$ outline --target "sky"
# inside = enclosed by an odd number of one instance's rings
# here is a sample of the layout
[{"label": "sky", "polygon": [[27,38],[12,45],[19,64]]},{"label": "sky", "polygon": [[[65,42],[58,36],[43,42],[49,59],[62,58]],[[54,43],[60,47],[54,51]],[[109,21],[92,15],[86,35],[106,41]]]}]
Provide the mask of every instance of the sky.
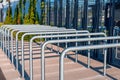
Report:
[{"label": "sky", "polygon": [[[4,6],[3,11],[4,16],[3,16],[5,20],[7,8],[8,6],[8,2],[5,1],[7,0],[3,0],[2,6],[3,5]],[[10,0],[12,4],[11,7],[12,5],[12,11],[14,11],[16,3],[15,4],[13,3],[20,0]],[[13,15],[14,15],[14,14],[13,13]]]},{"label": "sky", "polygon": [[[7,8],[8,6],[8,2],[5,1],[7,0],[3,0],[3,3],[2,3],[4,7],[3,13],[4,11],[4,18],[6,15]],[[17,3],[17,1],[20,1],[18,0],[10,0],[12,4],[11,6],[12,6],[13,13],[14,13],[15,7]],[[38,0],[37,5],[37,10],[39,14],[40,12],[40,0]],[[26,6],[27,4],[26,9],[27,9],[26,12],[27,14],[29,5],[27,2]],[[53,1],[55,0],[50,0]],[[106,2],[107,0],[104,1]],[[84,0],[80,0],[82,1]],[[28,1],[29,1],[30,0],[28,0]],[[14,15],[15,14],[13,14],[13,15]]]},{"label": "sky", "polygon": [[[3,5],[7,5],[7,4],[6,0],[3,0]],[[20,0],[10,0],[11,2],[18,1]]]},{"label": "sky", "polygon": [[[14,12],[17,4],[19,3],[16,1],[20,1],[18,0],[10,0],[11,2],[12,12],[13,14],[12,15],[14,16]],[[3,0],[3,3],[2,3],[4,7],[3,10],[4,16],[4,20],[6,16],[7,6],[8,8],[8,2],[7,4],[6,0]],[[38,13],[40,14],[40,0],[36,0],[38,1],[36,5],[37,9],[36,7]],[[29,2],[27,2],[26,5],[26,9],[25,13],[28,13]],[[28,1],[30,0],[26,0]]]}]

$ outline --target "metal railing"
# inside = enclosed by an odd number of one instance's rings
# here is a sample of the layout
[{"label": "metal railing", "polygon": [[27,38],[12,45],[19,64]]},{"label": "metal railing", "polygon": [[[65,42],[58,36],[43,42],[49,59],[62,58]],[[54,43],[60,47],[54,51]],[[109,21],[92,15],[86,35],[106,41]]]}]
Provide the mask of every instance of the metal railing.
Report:
[{"label": "metal railing", "polygon": [[[50,38],[55,37],[53,38],[57,37],[55,38],[66,37],[72,37],[70,36],[75,37],[76,37],[80,36],[78,37],[83,36],[88,36],[86,37],[93,36],[98,36],[103,35],[101,36],[106,36],[105,33],[89,33],[87,34],[78,34],[64,35],[60,35],[54,36],[56,35],[48,36],[37,36],[33,37],[30,41],[30,68],[29,66],[30,70],[30,79],[33,80],[33,70],[32,63],[33,65],[32,60],[33,62],[32,57],[32,43],[34,39],[41,38]],[[42,79],[43,80],[45,79],[44,68],[45,67],[42,67],[41,71],[42,69],[42,71],[41,75]],[[44,54],[40,55],[43,56],[43,55]],[[21,58],[24,59],[24,57]],[[43,66],[43,63],[41,65]],[[68,40],[70,40],[69,38]],[[23,53],[22,55],[24,55]],[[66,48],[67,48],[67,47],[66,46]]]},{"label": "metal railing", "polygon": [[[8,51],[8,56],[10,59],[10,44],[9,43],[10,41],[9,38],[11,34],[11,38],[10,39],[11,39],[11,43],[12,57],[12,64],[13,62],[13,34],[15,31],[19,31],[16,33],[16,55],[18,52],[18,47],[17,49],[18,45],[18,37],[19,33],[25,32],[23,33],[28,32],[50,32],[55,31],[53,32],[57,31],[55,32],[62,31],[75,31],[75,29],[69,29],[61,28],[46,26],[40,26],[40,25],[37,27],[32,25],[31,27],[29,26],[28,28],[28,24],[26,28],[24,25],[10,25],[8,26],[2,26],[1,29],[2,29],[4,33],[1,34],[3,34],[3,38],[1,42],[2,44],[3,42],[2,46],[3,48],[3,52],[5,50],[6,55],[7,53],[7,49]],[[18,70],[18,59],[16,59],[16,66]],[[7,39],[7,35],[8,37],[8,42]],[[8,43],[8,47],[7,45]],[[6,47],[6,51],[5,49]]]},{"label": "metal railing", "polygon": [[65,55],[68,51],[81,50],[95,49],[105,49],[104,54],[104,76],[106,73],[106,62],[107,58],[106,60],[107,54],[107,49],[106,48],[120,47],[120,43],[118,44],[119,43],[114,44],[116,43],[112,44],[108,44],[102,45],[96,45],[88,46],[76,47],[66,48],[68,49],[64,50],[60,58],[60,75],[59,76],[60,80],[64,80],[64,63],[63,65],[64,61],[64,57]]},{"label": "metal railing", "polygon": [[[26,29],[24,27],[20,27],[20,28],[17,27],[17,28],[16,27],[13,27],[13,30],[11,32],[12,35],[15,31],[21,31],[22,30],[23,32],[29,32],[29,31],[43,31],[44,29],[49,31],[52,31],[52,30],[63,30],[64,28],[60,28],[59,29],[55,27],[52,27],[52,28],[51,27],[47,27],[47,29],[45,27],[26,27]],[[9,35],[9,31],[12,29],[9,29],[9,28],[5,28],[5,34],[3,35],[4,38],[4,35],[5,35],[5,41],[6,41],[6,35],[7,35],[6,33],[7,31],[6,30],[8,29],[8,35]],[[4,42],[3,42],[3,47],[4,47]],[[73,30],[72,28],[71,30]],[[15,28],[15,29],[14,29]],[[41,29],[42,29],[42,30]]]},{"label": "metal railing", "polygon": [[[90,50],[93,49],[103,49],[104,59],[104,63],[103,74],[106,75],[106,67],[107,61],[106,63],[107,52],[107,48],[111,48],[115,47],[117,51],[117,47],[120,47],[120,43],[118,41],[120,38],[119,36],[111,37],[107,37],[105,33],[88,33],[90,32],[86,30],[78,31],[74,29],[69,29],[54,27],[47,26],[41,25],[3,25],[0,29],[0,34],[2,38],[0,39],[0,43],[3,50],[7,55],[10,59],[10,55],[11,57],[12,55],[11,62],[14,63],[14,56],[16,57],[16,68],[18,71],[19,65],[18,67],[19,59],[19,52],[21,52],[22,56],[22,64],[21,62],[22,68],[22,77],[24,78],[25,65],[24,56],[24,40],[25,36],[32,35],[34,36],[30,39],[29,47],[30,46],[29,50],[30,60],[29,66],[30,70],[30,80],[33,80],[33,55],[32,44],[35,39],[43,39],[44,37],[45,41],[43,42],[42,43],[42,48],[40,45],[41,51],[41,80],[45,80],[45,48],[47,44],[51,44],[51,49],[53,48],[52,45],[57,43],[57,50],[58,54],[60,49],[59,48],[61,43],[65,43],[65,48],[67,48],[62,50],[64,51],[60,54],[57,55],[60,55],[60,61],[59,65],[60,67],[60,71],[59,76],[60,80],[64,80],[64,56],[70,51],[76,51],[75,54],[75,62],[77,62],[78,58],[77,50],[78,51],[84,50],[88,50],[87,60],[88,68],[90,68],[90,54],[91,56]],[[90,45],[92,41],[93,42],[95,41],[104,41],[104,43],[102,44],[98,44]],[[21,45],[20,47],[18,38],[20,33],[24,33],[21,37]],[[117,41],[111,44],[107,44],[107,40],[112,40]],[[80,46],[77,44],[81,42],[87,42],[88,44]],[[76,44],[73,46],[68,46],[69,41],[70,42],[74,42]],[[21,50],[19,51],[18,52],[19,45]],[[14,49],[14,47],[16,52],[14,55]],[[116,57],[118,58],[117,52],[116,53]],[[13,37],[13,32],[15,35],[15,37]],[[15,40],[15,44],[14,42]],[[15,32],[17,33],[14,33]],[[63,38],[65,39],[62,39]]]},{"label": "metal railing", "polygon": [[[14,61],[13,61],[13,32],[15,32],[15,31],[19,31],[16,33],[16,66],[18,70],[18,35],[19,35],[19,33],[21,33],[24,32],[25,34],[26,32],[28,33],[28,32],[32,32],[34,34],[35,32],[39,32],[40,35],[40,31],[43,34],[43,32],[46,32],[46,34],[61,34],[62,33],[63,34],[64,33],[64,34],[68,34],[68,33],[71,34],[71,33],[75,33],[76,34],[76,33],[79,33],[79,32],[84,33],[85,32],[89,33],[88,31],[75,31],[74,29],[64,29],[64,28],[63,29],[58,28],[58,29],[53,29],[53,28],[50,28],[51,30],[47,30],[47,29],[43,30],[43,27],[42,30],[41,29],[39,31],[37,27],[37,31],[35,31],[36,30],[36,28],[34,28],[32,27],[33,28],[32,30],[30,30],[26,28],[27,30],[24,29],[24,27],[21,28],[21,27],[20,28],[17,28],[17,27],[11,27],[11,28],[8,28],[8,27],[5,28],[3,27],[5,30],[3,30],[5,33],[3,33],[3,35],[4,37],[3,38],[5,38],[5,42],[8,42],[8,51],[10,51],[10,46],[9,46],[9,38],[11,33],[11,50],[12,50],[12,64]],[[3,45],[4,46],[3,49],[6,47],[7,48],[7,45],[5,44],[5,46]],[[10,57],[10,52],[8,52],[8,55]],[[6,37],[8,37],[8,41],[6,40]],[[33,29],[35,29],[34,31]],[[30,29],[32,29],[30,28]],[[62,32],[62,31],[64,31]],[[4,39],[3,40],[4,41]],[[4,42],[3,43],[4,44]],[[7,53],[7,51],[6,52]],[[24,30],[23,30],[24,29]],[[37,33],[38,34],[38,33]],[[44,33],[45,34],[45,33]]]},{"label": "metal railing", "polygon": [[[107,43],[106,45],[108,39],[109,40],[114,40],[118,39],[116,40],[120,39],[120,37],[118,36],[114,37],[107,37],[93,38],[80,39],[76,39],[62,40],[51,40],[44,43],[42,47],[42,57],[41,55],[42,59],[41,62],[42,60],[41,64],[42,66],[41,70],[43,70],[43,71],[42,75],[43,73],[42,77],[44,77],[45,71],[44,72],[45,66],[45,60],[44,53],[45,55],[44,50],[46,45],[49,44],[59,42],[59,43],[70,42],[78,42],[76,41],[81,42],[89,41],[87,42],[92,41],[97,41],[104,40],[105,42],[106,43],[102,45],[103,46],[109,45]],[[103,49],[106,51],[102,53],[104,53],[104,73],[102,74],[106,75],[106,60],[107,52],[106,54],[107,50],[108,49],[104,49],[105,48],[107,47],[100,47],[101,48],[97,47],[98,48],[92,46],[96,46],[98,45],[93,45],[91,46],[85,46],[79,47],[79,49],[76,47],[77,49],[76,50],[88,50],[88,67],[89,65],[88,69],[90,66],[90,54],[89,50],[92,49],[99,49],[103,48]],[[61,56],[62,56],[61,61],[63,61],[62,59],[64,58],[65,54],[69,51],[75,51],[75,49],[76,48],[73,47],[67,50],[64,50]],[[112,46],[112,43],[110,47],[108,47],[109,48],[114,47],[118,47],[116,43],[113,44]],[[64,80],[62,76],[63,76],[63,72],[60,73],[61,77],[60,75],[60,80]],[[64,64],[60,64],[60,66],[62,65]],[[82,49],[80,48],[85,47]],[[101,45],[99,45],[97,46],[101,46]],[[63,67],[64,66],[60,67],[63,68]],[[116,46],[114,45],[116,44]],[[72,48],[73,48],[74,48],[73,50]],[[60,62],[62,63],[64,62]],[[62,70],[61,68],[60,70]],[[94,48],[91,48],[92,47]]]},{"label": "metal railing", "polygon": [[[22,49],[21,47],[22,55],[22,77],[24,77],[24,40],[25,36],[30,35],[38,35],[38,34],[42,36],[44,35],[49,36],[47,35],[51,36],[49,35],[56,35],[54,36],[58,35],[63,34],[61,35],[66,34],[70,34],[68,35],[73,34],[78,34],[85,33],[89,33],[89,31],[85,30],[81,30],[83,31],[68,31],[64,32],[66,31],[53,32],[38,32],[40,33],[36,32],[28,33],[23,34],[22,38],[21,39],[22,44],[21,42],[22,46],[21,45]],[[52,41],[52,36],[51,39]],[[45,41],[46,41],[46,40],[45,39]]]},{"label": "metal railing", "polygon": [[[16,67],[18,70],[18,36],[19,34],[25,32],[23,33],[28,32],[34,32],[36,31],[34,30],[30,31],[32,30],[28,31],[18,31],[16,34]],[[38,31],[38,29],[36,32],[53,32],[57,31],[55,32],[63,31],[67,32],[65,31],[71,31],[71,29],[69,30],[70,29],[66,30],[59,29],[55,30],[57,29],[45,30],[47,29],[43,30],[45,29],[41,30]],[[13,42],[12,41],[12,43],[13,43]]]},{"label": "metal railing", "polygon": [[[34,26],[32,25],[32,26],[28,26],[28,25],[9,25],[9,26],[5,26],[4,25],[1,28],[4,31],[4,34],[3,34],[3,47],[4,47],[4,43],[6,41],[6,36],[7,34],[6,33],[7,31],[6,31],[8,29],[8,31],[13,30],[14,29],[14,31],[12,32],[19,31],[19,30],[26,30],[27,31],[28,29],[34,29],[35,28],[35,30],[39,30],[39,28],[46,29],[47,28],[47,29],[51,29],[52,30],[52,29],[58,29],[57,27],[50,27],[50,26],[40,26],[40,25],[36,27],[35,25]],[[65,29],[65,28],[59,28],[59,29]],[[70,29],[73,30],[73,29]],[[27,26],[27,27],[26,26]],[[9,33],[9,32],[8,32]],[[9,35],[9,34],[8,34]],[[4,40],[5,40],[5,41]],[[4,50],[4,49],[3,49]]]},{"label": "metal railing", "polygon": [[[120,28],[117,26],[114,27],[113,35],[115,36],[119,36],[120,30]],[[118,49],[118,47],[116,47],[115,50],[115,57],[116,59],[120,59],[120,53]],[[120,41],[116,40],[114,42],[118,43]]]},{"label": "metal railing", "polygon": [[[59,29],[55,27],[54,28],[47,27],[47,29],[43,27],[35,27],[33,28],[33,27],[31,28],[31,27],[28,27],[26,28],[26,31],[24,27],[21,28],[21,27],[20,28],[17,27],[17,28],[16,27],[12,27],[13,28],[13,30],[11,31],[11,36],[13,38],[12,34],[13,34],[13,32],[15,32],[15,31],[25,30],[21,32],[32,32],[33,31],[35,32],[36,31],[36,32],[43,31],[43,30],[40,29],[46,29],[46,31],[52,31],[55,30],[56,31],[58,30],[59,31],[59,30],[63,30],[64,28],[62,29],[62,28],[59,28]],[[2,47],[3,46],[3,51],[5,47],[7,47],[5,43],[6,42],[6,36],[7,36],[7,34],[6,34],[6,29],[8,29],[8,39],[9,39],[9,35],[10,35],[9,31],[12,29],[6,28],[5,31],[4,31],[5,33],[3,33],[3,42],[0,43],[3,43]],[[9,46],[9,40],[8,40],[8,46]],[[71,30],[74,30],[74,29],[71,29]],[[48,28],[49,30],[47,30]],[[5,51],[7,53],[7,51]],[[15,28],[15,29],[14,29]],[[32,30],[31,30],[32,29]],[[45,30],[44,30],[45,31]],[[5,39],[4,38],[5,38]],[[12,41],[12,40],[11,40]],[[12,42],[13,43],[13,42]]]}]

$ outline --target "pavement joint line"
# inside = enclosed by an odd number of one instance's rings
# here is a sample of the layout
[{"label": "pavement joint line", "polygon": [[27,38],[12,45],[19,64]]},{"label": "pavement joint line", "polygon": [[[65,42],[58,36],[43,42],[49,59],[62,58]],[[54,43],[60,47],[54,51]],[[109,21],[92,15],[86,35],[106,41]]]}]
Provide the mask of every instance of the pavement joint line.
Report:
[{"label": "pavement joint line", "polygon": [[[57,56],[56,58],[52,58],[51,57],[50,61],[55,60],[56,60],[57,57],[58,58]],[[38,59],[32,61],[34,62],[32,63],[37,62],[38,62]],[[41,61],[40,58],[39,61]],[[47,58],[46,61],[48,61]],[[57,61],[58,60],[60,59],[57,59]]]},{"label": "pavement joint line", "polygon": [[91,80],[96,79],[104,76],[101,75],[97,75],[95,76],[90,77],[79,79],[80,80]]},{"label": "pavement joint line", "polygon": [[0,63],[2,61],[7,61],[7,59],[0,59]]},{"label": "pavement joint line", "polygon": [[[80,70],[81,71],[88,69],[84,67],[82,67],[80,68],[69,70],[63,72],[66,73],[67,73]],[[46,76],[50,76],[55,74],[59,74],[58,70],[57,72],[50,73],[46,73]],[[34,77],[42,76],[40,74],[35,74]]]},{"label": "pavement joint line", "polygon": [[21,80],[23,79],[19,77],[17,78],[11,80]]},{"label": "pavement joint line", "polygon": [[14,73],[15,69],[11,68],[11,69],[4,70],[5,73],[12,72],[13,71]]},{"label": "pavement joint line", "polygon": [[[54,64],[52,65],[46,65],[46,67],[58,66],[60,64]],[[67,63],[63,63],[66,64],[73,64],[75,62],[65,62]]]},{"label": "pavement joint line", "polygon": [[[5,54],[4,56],[2,52],[0,56],[1,57],[5,57]],[[1,52],[1,51],[0,50],[0,52]]]},{"label": "pavement joint line", "polygon": [[[48,59],[46,59],[46,63],[47,61],[51,61],[52,63],[53,60],[57,60],[55,59],[57,58],[58,61],[59,59],[59,57],[57,57],[53,58],[50,58],[50,60]],[[38,59],[34,60],[33,59],[33,63],[37,63],[36,62],[38,63]],[[25,60],[28,62],[30,60]],[[39,61],[41,61],[40,58]],[[67,59],[67,61],[68,61],[68,60]],[[26,62],[25,61],[25,63],[26,63]]]},{"label": "pavement joint line", "polygon": [[0,60],[10,60],[5,56],[1,57],[0,56]]},{"label": "pavement joint line", "polygon": [[6,66],[12,65],[9,63],[4,63],[6,64],[2,64],[1,67]]},{"label": "pavement joint line", "polygon": [[[58,66],[60,64],[51,64],[53,65],[50,64],[45,66],[48,67]],[[42,67],[38,66],[36,66],[32,68],[36,69],[40,69]],[[66,64],[73,64],[75,62],[65,62],[67,63],[63,63]],[[27,70],[29,70],[29,68],[24,68]],[[34,66],[34,65],[33,64],[33,66]]]},{"label": "pavement joint line", "polygon": [[66,73],[75,71],[84,70],[89,69],[85,67],[80,67],[82,68],[77,68],[64,71]]}]

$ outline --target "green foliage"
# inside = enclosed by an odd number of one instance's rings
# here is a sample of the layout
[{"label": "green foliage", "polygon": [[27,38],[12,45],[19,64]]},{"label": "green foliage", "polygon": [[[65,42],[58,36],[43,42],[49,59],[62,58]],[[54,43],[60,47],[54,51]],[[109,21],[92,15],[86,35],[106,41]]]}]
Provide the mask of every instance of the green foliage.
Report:
[{"label": "green foliage", "polygon": [[29,24],[29,14],[26,14],[24,20],[24,24]]},{"label": "green foliage", "polygon": [[24,13],[23,14],[23,18],[25,18],[25,8],[26,0],[23,0],[23,7]]},{"label": "green foliage", "polygon": [[6,16],[6,18],[4,24],[12,24],[12,16]]},{"label": "green foliage", "polygon": [[7,13],[6,18],[4,23],[7,24],[24,24],[22,23],[27,24],[41,24],[39,23],[44,24],[45,20],[45,15],[44,11],[45,5],[44,1],[41,2],[41,6],[43,13],[41,15],[41,19],[39,19],[39,16],[37,11],[36,10],[36,2],[38,1],[34,0],[31,0],[29,1],[30,3],[28,14],[25,14],[25,8],[26,0],[19,0],[19,2],[17,6],[16,7],[15,11],[13,12],[15,12],[13,18],[12,16],[12,12],[11,8],[10,4],[11,6],[10,0],[7,0],[9,4],[9,6],[7,10]]},{"label": "green foliage", "polygon": [[23,24],[23,17],[22,19],[23,15],[22,13],[23,5],[22,0],[19,0],[19,3],[18,7],[19,11],[18,14],[18,18],[17,23],[19,24]]},{"label": "green foliage", "polygon": [[18,9],[18,4],[15,10],[13,21],[13,24],[19,24],[17,23],[19,10]]},{"label": "green foliage", "polygon": [[21,9],[20,11],[19,6],[18,4],[15,10],[13,21],[13,24],[22,24],[23,22]]},{"label": "green foliage", "polygon": [[[30,39],[34,36],[36,35],[28,35],[24,37],[24,41],[30,41]],[[44,38],[43,38],[41,39],[35,39],[34,42],[46,41],[45,40]],[[21,40],[22,36],[24,33],[20,33],[18,37],[18,40]],[[17,31],[13,33],[13,34],[14,39],[16,36]]]},{"label": "green foliage", "polygon": [[39,19],[38,12],[36,10],[36,0],[30,0],[29,13],[25,15],[24,22],[24,24],[39,24]]},{"label": "green foliage", "polygon": [[0,23],[0,28],[3,24],[4,23]]},{"label": "green foliage", "polygon": [[34,9],[35,8],[31,7],[30,14],[30,20],[29,18],[30,24],[35,24],[35,18]]},{"label": "green foliage", "polygon": [[[13,12],[15,12],[13,18],[12,15],[12,10],[10,4],[11,6],[10,0],[8,0],[9,4],[9,6],[7,10],[7,14],[5,20],[5,22],[3,23],[8,24],[24,24],[22,23],[27,24],[44,24],[45,22],[45,4],[44,0],[41,0],[41,5],[40,3],[41,7],[41,17],[39,17],[39,15],[37,11],[36,10],[36,4],[37,0],[29,0],[30,4],[28,12],[28,14],[25,14],[25,8],[26,0],[19,0],[19,2],[17,6],[16,7],[15,11]],[[35,35],[31,35],[26,37],[25,38],[26,42],[27,41],[32,37]],[[19,37],[19,41],[21,38],[21,36],[25,33],[21,33]],[[45,39],[39,40],[41,39],[37,39],[34,41],[42,41]],[[14,38],[15,36],[16,31],[14,34]]]},{"label": "green foliage", "polygon": [[45,2],[43,1],[41,1],[41,9],[45,9]]},{"label": "green foliage", "polygon": [[40,5],[41,9],[41,13],[40,24],[45,24],[45,1],[43,0],[41,0],[41,4]]},{"label": "green foliage", "polygon": [[7,14],[5,19],[4,24],[12,24],[13,19],[12,21],[13,18],[12,17],[12,12],[11,7],[7,9]]},{"label": "green foliage", "polygon": [[17,24],[18,23],[19,24],[23,24],[22,14],[23,13],[19,11],[18,16]]},{"label": "green foliage", "polygon": [[35,24],[39,24],[40,21],[38,12],[36,10],[35,19]]},{"label": "green foliage", "polygon": [[22,0],[19,0],[19,9],[23,10],[22,9]]},{"label": "green foliage", "polygon": [[10,4],[11,6],[10,0],[7,0],[7,1],[9,4],[9,6],[7,10],[7,14],[5,19],[4,24],[12,24],[12,10]]}]

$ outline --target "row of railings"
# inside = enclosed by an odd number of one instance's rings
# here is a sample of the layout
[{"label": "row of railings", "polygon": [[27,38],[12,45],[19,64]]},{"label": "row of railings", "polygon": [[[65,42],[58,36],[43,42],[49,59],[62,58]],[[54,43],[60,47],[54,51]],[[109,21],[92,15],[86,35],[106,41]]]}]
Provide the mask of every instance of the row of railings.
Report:
[{"label": "row of railings", "polygon": [[[59,76],[59,80],[64,80],[64,57],[66,56],[67,59],[68,52],[73,51],[75,54],[75,62],[77,62],[78,58],[78,51],[81,51],[86,50],[87,54],[88,68],[90,68],[90,62],[91,50],[96,50],[94,49],[101,50],[104,56],[104,58],[103,67],[104,65],[103,72],[104,77],[106,74],[107,56],[107,49],[110,48],[114,48],[116,51],[120,46],[120,42],[119,44],[120,36],[115,36],[107,37],[106,34],[101,32],[97,33],[90,33],[89,31],[85,30],[80,30],[61,28],[42,25],[3,25],[0,29],[0,45],[2,49],[11,61],[12,64],[14,64],[16,69],[20,72],[21,76],[21,77],[25,78],[25,53],[24,55],[25,49],[25,37],[30,36],[28,42],[28,49],[30,65],[29,66],[29,74],[30,80],[33,80],[33,43],[37,43],[38,44],[41,51],[40,56],[41,54],[41,65],[40,63],[41,69],[41,80],[45,80],[45,49],[46,49],[48,44],[52,45],[50,47],[51,51],[55,51],[52,49],[54,49],[53,45],[57,45],[57,49],[56,54],[58,54],[60,58],[59,66],[60,66]],[[21,66],[19,66],[19,56],[21,52]],[[115,42],[109,44],[106,42],[109,40],[113,40]],[[120,54],[116,53],[116,58],[119,59],[119,55]],[[63,48],[63,50],[61,52],[60,49],[61,45]],[[36,41],[35,41],[36,39],[40,39]],[[99,52],[98,53],[99,55]]]}]

